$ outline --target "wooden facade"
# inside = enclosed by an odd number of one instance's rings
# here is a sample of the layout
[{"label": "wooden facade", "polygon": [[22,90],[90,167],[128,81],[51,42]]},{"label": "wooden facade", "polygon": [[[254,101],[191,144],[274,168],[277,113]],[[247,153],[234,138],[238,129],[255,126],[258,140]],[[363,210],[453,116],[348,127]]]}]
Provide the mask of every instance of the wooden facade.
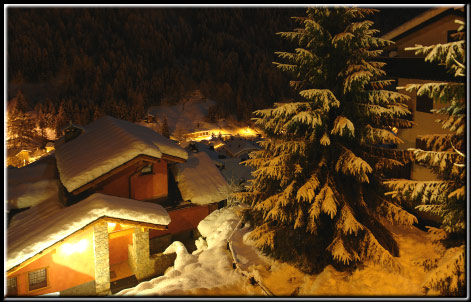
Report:
[{"label": "wooden facade", "polygon": [[160,159],[144,155],[140,155],[135,158],[120,166],[106,173],[92,181],[73,191],[72,194],[77,195],[85,192],[94,193],[98,193],[144,201],[151,201],[166,198],[168,195],[168,165],[177,162],[185,161],[178,158],[167,156]]}]

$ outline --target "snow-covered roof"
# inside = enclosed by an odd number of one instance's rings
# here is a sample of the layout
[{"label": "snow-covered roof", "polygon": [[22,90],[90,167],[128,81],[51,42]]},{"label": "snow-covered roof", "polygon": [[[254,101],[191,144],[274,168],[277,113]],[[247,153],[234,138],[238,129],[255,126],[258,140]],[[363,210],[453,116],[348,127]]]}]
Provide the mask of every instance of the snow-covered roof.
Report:
[{"label": "snow-covered roof", "polygon": [[57,146],[55,152],[60,179],[69,192],[73,191],[92,181],[106,173],[140,155],[146,155],[160,159],[164,155],[168,155],[187,160],[188,155],[186,151],[175,143],[149,128],[136,124],[108,116],[104,116],[85,127],[84,133],[72,140]]},{"label": "snow-covered roof", "polygon": [[96,193],[74,205],[65,207],[57,201],[51,200],[47,202],[43,202],[29,209],[14,216],[7,230],[8,242],[6,268],[8,270],[20,264],[33,256],[93,222],[105,216],[111,218],[123,219],[129,221],[142,222],[157,225],[168,225],[171,220],[166,210],[161,205],[97,193]]},{"label": "snow-covered roof", "polygon": [[59,193],[59,184],[56,171],[55,159],[53,155],[48,155],[22,168],[7,169],[7,194],[8,208],[25,208],[33,206],[49,198],[58,199]]},{"label": "snow-covered roof", "polygon": [[197,153],[190,153],[187,162],[177,164],[172,167],[172,171],[178,184],[178,187],[184,200],[189,200],[193,203],[198,204],[207,204],[221,201],[227,199],[227,193],[229,189],[229,185],[226,181],[209,156],[204,152],[199,152]]},{"label": "snow-covered roof", "polygon": [[240,138],[234,138],[234,139],[226,141],[224,146],[221,146],[230,153],[231,153],[233,157],[236,157],[245,152],[255,151],[256,150],[260,150],[261,148],[253,142],[252,141]]}]

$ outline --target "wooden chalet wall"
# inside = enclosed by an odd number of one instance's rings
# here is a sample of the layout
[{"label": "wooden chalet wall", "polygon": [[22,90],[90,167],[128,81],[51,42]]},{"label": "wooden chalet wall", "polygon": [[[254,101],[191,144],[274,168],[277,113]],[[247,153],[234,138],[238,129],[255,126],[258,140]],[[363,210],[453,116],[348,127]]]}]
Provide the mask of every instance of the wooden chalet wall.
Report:
[{"label": "wooden chalet wall", "polygon": [[168,179],[167,164],[166,160],[159,159],[152,164],[152,174],[141,175],[142,166],[143,168],[146,164],[145,160],[139,161],[115,174],[114,174],[97,184],[97,188],[94,192],[139,200],[149,200],[167,197],[168,193]]},{"label": "wooden chalet wall", "polygon": [[[8,279],[17,277],[17,296],[33,296],[62,291],[77,286],[93,281],[95,278],[95,266],[93,228],[87,230],[67,239],[58,247],[20,269],[12,274],[7,276]],[[28,273],[45,267],[47,271],[47,286],[34,290],[30,291],[28,287]],[[81,243],[81,247],[77,249],[77,244]]]},{"label": "wooden chalet wall", "polygon": [[171,222],[168,226],[168,230],[149,230],[149,239],[162,236],[169,234],[176,234],[191,230],[196,229],[200,221],[210,214],[214,210],[218,209],[218,205],[217,203],[205,205],[194,205],[177,209],[167,209],[168,213],[171,218]]}]

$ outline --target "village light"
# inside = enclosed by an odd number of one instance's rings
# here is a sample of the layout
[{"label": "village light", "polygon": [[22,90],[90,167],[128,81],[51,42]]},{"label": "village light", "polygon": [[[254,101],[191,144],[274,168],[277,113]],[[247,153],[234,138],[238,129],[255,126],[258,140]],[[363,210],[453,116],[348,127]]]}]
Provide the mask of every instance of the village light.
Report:
[{"label": "village light", "polygon": [[75,243],[66,243],[61,246],[61,250],[64,254],[69,255],[75,252],[80,252],[78,253],[84,252],[88,245],[88,241],[85,239],[83,239]]}]

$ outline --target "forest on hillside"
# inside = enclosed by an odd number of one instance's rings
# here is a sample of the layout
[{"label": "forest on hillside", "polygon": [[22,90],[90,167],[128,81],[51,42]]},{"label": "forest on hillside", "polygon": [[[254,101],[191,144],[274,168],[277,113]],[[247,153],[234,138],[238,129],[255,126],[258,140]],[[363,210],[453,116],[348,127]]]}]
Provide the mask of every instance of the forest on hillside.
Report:
[{"label": "forest on hillside", "polygon": [[[15,121],[8,127],[31,131],[30,126],[55,129],[57,134],[69,122],[85,125],[105,114],[134,122],[143,119],[149,106],[174,103],[187,93],[199,89],[207,97],[217,102],[209,111],[211,119],[231,117],[248,122],[254,110],[271,107],[273,103],[298,97],[289,86],[289,78],[274,65],[276,51],[294,46],[276,34],[298,26],[291,17],[303,15],[306,8],[298,7],[65,7],[7,7],[7,74],[8,112],[15,112]],[[417,9],[389,9],[380,9],[374,21],[379,27],[386,30],[418,13]],[[27,135],[23,133],[21,137],[32,137],[34,133]]]},{"label": "forest on hillside", "polygon": [[142,120],[148,106],[177,102],[184,93],[199,88],[206,97],[214,99],[217,103],[210,113],[217,117],[227,117],[230,113],[240,120],[248,120],[254,110],[265,107],[291,94],[287,79],[273,64],[275,51],[284,48],[284,41],[275,33],[293,27],[291,17],[303,13],[305,8],[100,8],[78,8],[56,7],[16,8],[8,8],[8,96],[11,100],[19,95],[23,98],[24,110],[33,110],[56,116],[61,110],[64,117],[58,128],[71,120],[75,123],[86,124],[102,114],[106,114],[132,121]]}]

